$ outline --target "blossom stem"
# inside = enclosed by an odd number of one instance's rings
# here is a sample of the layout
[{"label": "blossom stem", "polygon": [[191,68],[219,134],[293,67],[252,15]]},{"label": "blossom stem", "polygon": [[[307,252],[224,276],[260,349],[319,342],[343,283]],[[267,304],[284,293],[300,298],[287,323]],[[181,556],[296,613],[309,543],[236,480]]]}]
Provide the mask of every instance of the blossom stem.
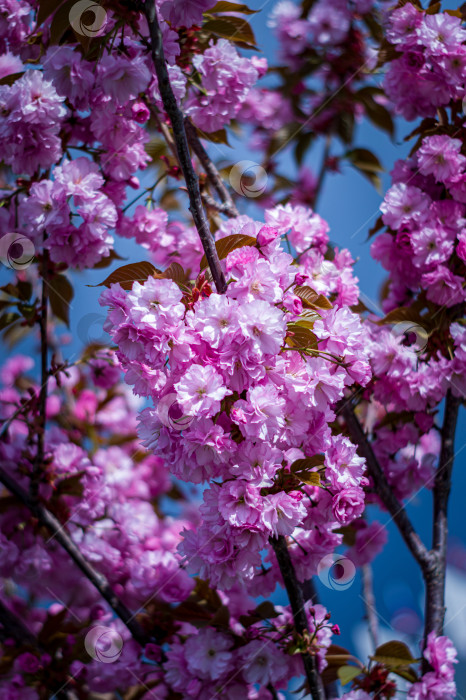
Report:
[{"label": "blossom stem", "polygon": [[155,0],[146,0],[143,9],[148,23],[151,41],[151,53],[157,77],[159,89],[163,104],[172,126],[178,158],[186,183],[190,204],[189,208],[201,240],[212,275],[218,293],[225,293],[226,283],[204,209],[200,192],[199,181],[192,164],[183,118],[171,86],[163,49],[162,35],[157,18]]},{"label": "blossom stem", "polygon": [[[310,631],[305,611],[305,603],[302,590],[297,580],[296,575],[291,559],[285,537],[279,536],[276,538],[270,538],[270,542],[274,550],[287,592],[291,607],[296,631],[299,636]],[[325,697],[322,685],[317,669],[316,658],[305,651],[302,656],[305,672],[309,687],[310,692],[313,700],[324,700]]]},{"label": "blossom stem", "polygon": [[426,577],[426,591],[424,645],[425,646],[428,634],[432,631],[437,635],[442,635],[445,611],[445,583],[448,528],[447,513],[449,496],[451,488],[451,480],[454,461],[454,444],[458,415],[461,399],[454,396],[449,388],[446,395],[444,417],[441,432],[442,439],[439,463],[435,476],[433,491],[433,526],[432,547],[436,560],[436,564]]},{"label": "blossom stem", "polygon": [[25,490],[21,487],[0,466],[0,481],[38,520],[51,534],[52,536],[68,554],[88,580],[96,589],[126,626],[136,641],[143,647],[150,640],[133,615],[112,590],[105,576],[95,571],[82,555],[79,549],[64,530],[64,526],[58,521],[54,515],[35,499],[31,498]]}]

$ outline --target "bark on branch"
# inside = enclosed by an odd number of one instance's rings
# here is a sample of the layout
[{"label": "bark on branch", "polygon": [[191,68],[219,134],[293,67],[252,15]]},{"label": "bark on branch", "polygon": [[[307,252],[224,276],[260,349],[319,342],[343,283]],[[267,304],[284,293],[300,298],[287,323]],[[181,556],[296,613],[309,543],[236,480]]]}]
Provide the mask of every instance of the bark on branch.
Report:
[{"label": "bark on branch", "polygon": [[217,169],[204,148],[197,134],[195,127],[188,118],[185,118],[185,127],[189,143],[204,169],[208,178],[223,204],[221,211],[231,217],[239,216],[239,212],[236,207]]},{"label": "bark on branch", "polygon": [[191,213],[202,243],[218,294],[226,290],[226,282],[220,264],[215,245],[203,207],[200,191],[198,178],[192,164],[184,123],[184,118],[177,104],[170,82],[164,55],[161,31],[157,19],[155,0],[146,0],[142,9],[149,25],[151,53],[157,77],[159,89],[163,104],[172,126],[178,158],[186,183],[189,197]]},{"label": "bark on branch", "polygon": [[428,635],[432,630],[438,635],[442,635],[445,612],[445,586],[448,524],[447,517],[448,503],[451,486],[451,480],[454,461],[454,444],[458,415],[461,399],[456,397],[448,390],[446,395],[444,416],[441,434],[441,449],[438,468],[436,472],[433,490],[433,525],[432,548],[436,561],[436,565],[426,578],[425,630],[424,639],[424,645]]},{"label": "bark on branch", "polygon": [[62,524],[39,502],[31,498],[27,492],[21,487],[0,466],[0,481],[38,520],[50,533],[57,542],[69,555],[87,579],[107,602],[115,613],[126,626],[135,640],[143,647],[151,640],[141,627],[135,617],[112,590],[106,578],[92,567],[83,556],[78,548],[66,533]]},{"label": "bark on branch", "polygon": [[[298,634],[302,635],[309,631],[309,628],[305,612],[305,603],[301,587],[298,583],[287,545],[285,537],[280,536],[277,538],[271,538],[270,542],[274,550],[284,582],[292,610],[295,627]],[[324,700],[325,696],[320,678],[318,674],[317,667],[316,658],[308,653],[303,653],[302,656],[305,672],[309,687],[310,692],[313,700]]]},{"label": "bark on branch", "polygon": [[34,460],[32,477],[30,483],[30,491],[32,499],[37,499],[39,490],[44,458],[44,439],[46,424],[46,410],[49,372],[48,371],[48,348],[47,333],[48,311],[48,267],[49,263],[48,252],[44,247],[42,262],[42,284],[41,307],[39,318],[41,365],[41,384],[39,393],[37,425],[37,452]]},{"label": "bark on branch", "polygon": [[398,528],[405,542],[424,573],[430,570],[434,564],[434,559],[431,553],[425,546],[414,528],[405,510],[396,497],[374,453],[371,445],[351,405],[345,399],[341,412],[346,422],[347,428],[352,440],[359,447],[359,452],[366,460],[367,471],[373,482],[375,492],[389,512]]},{"label": "bark on branch", "polygon": [[[3,629],[2,636],[6,639],[10,637],[16,641],[20,645],[28,645],[42,653],[47,650],[42,648],[37,639],[17,616],[11,611],[0,600],[0,625]],[[55,689],[54,697],[64,700],[68,700],[69,696],[68,692],[62,687]],[[56,684],[54,680],[54,685]]]}]

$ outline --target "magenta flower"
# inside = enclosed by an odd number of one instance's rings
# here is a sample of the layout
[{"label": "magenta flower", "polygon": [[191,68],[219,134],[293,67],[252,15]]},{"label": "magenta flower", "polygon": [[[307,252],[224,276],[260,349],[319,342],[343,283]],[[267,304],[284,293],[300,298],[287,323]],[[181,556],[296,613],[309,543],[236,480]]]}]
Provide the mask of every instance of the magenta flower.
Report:
[{"label": "magenta flower", "polygon": [[232,393],[229,389],[225,387],[221,375],[211,366],[205,366],[193,364],[186,372],[178,383],[174,387],[178,396],[178,401],[187,415],[207,416],[214,416],[220,409],[220,403],[225,396]]}]

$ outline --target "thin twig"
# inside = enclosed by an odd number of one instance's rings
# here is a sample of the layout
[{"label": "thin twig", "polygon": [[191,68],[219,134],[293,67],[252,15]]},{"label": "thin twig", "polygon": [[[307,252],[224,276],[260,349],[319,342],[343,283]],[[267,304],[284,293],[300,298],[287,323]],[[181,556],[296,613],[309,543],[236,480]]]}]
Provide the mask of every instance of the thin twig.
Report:
[{"label": "thin twig", "polygon": [[230,211],[230,206],[226,203],[217,202],[216,200],[204,191],[201,195],[202,198],[207,207],[211,208],[220,213],[226,214],[231,216]]},{"label": "thin twig", "polygon": [[[270,542],[274,550],[287,592],[291,607],[296,631],[301,637],[310,631],[305,611],[305,603],[300,585],[298,584],[295,571],[291,559],[285,537],[281,536],[275,538],[270,538]],[[313,700],[324,700],[325,697],[322,685],[317,669],[316,658],[307,652],[301,654],[308,683],[310,692]]]},{"label": "thin twig", "polygon": [[458,415],[461,399],[454,396],[449,388],[446,395],[443,424],[441,431],[441,448],[438,467],[435,476],[433,491],[433,533],[432,548],[436,558],[436,565],[426,578],[425,628],[424,633],[424,646],[429,632],[433,631],[438,635],[442,635],[445,612],[445,585],[448,527],[447,515],[452,473],[454,462],[454,444]]},{"label": "thin twig", "polygon": [[201,142],[194,126],[187,116],[185,119],[185,127],[189,143],[204,169],[208,178],[224,206],[222,211],[232,217],[238,217],[239,213],[234,202],[217,169]]},{"label": "thin twig", "polygon": [[331,136],[332,135],[328,134],[326,139],[319,173],[314,194],[312,201],[312,206],[314,210],[316,208],[318,199],[322,190],[323,184],[327,170],[327,162],[330,154],[331,140]]},{"label": "thin twig", "polygon": [[104,575],[98,572],[88,563],[55,516],[40,503],[30,497],[28,493],[13,480],[10,475],[0,467],[0,481],[38,520],[50,532],[52,536],[69,555],[88,580],[96,589],[126,626],[136,641],[143,647],[150,640],[133,615],[113,591]]},{"label": "thin twig", "polygon": [[373,580],[371,565],[367,564],[362,566],[363,598],[369,633],[374,652],[378,645],[378,625],[374,592],[373,587]]},{"label": "thin twig", "polygon": [[37,641],[32,633],[16,615],[7,608],[0,599],[0,624],[3,628],[7,636],[9,636],[19,643],[28,644],[34,647],[37,646]]},{"label": "thin twig", "polygon": [[147,19],[151,42],[151,53],[157,77],[159,89],[164,108],[170,120],[179,161],[187,186],[190,204],[189,208],[201,240],[217,291],[222,294],[226,288],[226,283],[206,216],[203,208],[198,179],[192,164],[184,124],[183,116],[177,104],[170,82],[163,49],[162,35],[157,18],[155,0],[146,0],[143,7],[143,11]]}]

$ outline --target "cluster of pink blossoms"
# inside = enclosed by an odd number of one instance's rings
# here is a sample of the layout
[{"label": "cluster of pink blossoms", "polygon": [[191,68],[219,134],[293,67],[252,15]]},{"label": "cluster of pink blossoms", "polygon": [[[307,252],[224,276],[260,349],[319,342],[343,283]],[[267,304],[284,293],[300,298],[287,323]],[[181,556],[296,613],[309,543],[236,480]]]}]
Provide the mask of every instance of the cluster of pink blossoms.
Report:
[{"label": "cluster of pink blossoms", "polygon": [[[335,307],[303,314],[303,300],[295,293],[297,283],[305,285],[308,275],[290,264],[293,258],[282,250],[278,229],[251,222],[239,229],[251,236],[251,244],[231,251],[223,263],[229,286],[224,296],[209,292],[192,304],[173,280],[149,278],[143,285],[136,281],[128,294],[115,284],[102,294],[101,303],[111,307],[106,326],[118,348],[118,356],[126,373],[125,378],[138,395],[150,397],[156,406],[142,411],[140,434],[148,448],[164,456],[174,476],[193,483],[211,482],[203,494],[201,527],[187,531],[180,551],[188,558],[188,569],[226,590],[239,579],[254,585],[254,577],[261,569],[261,552],[270,537],[293,534],[306,555],[296,553],[302,581],[315,573],[320,559],[342,541],[332,530],[360,518],[364,509],[364,463],[347,437],[334,436],[329,426],[336,416],[332,407],[343,395],[346,386],[368,382],[367,337],[357,316],[336,299]],[[311,212],[304,228],[302,210],[271,211],[270,218],[295,220],[294,244],[325,248],[325,224]],[[294,461],[322,453],[322,488],[300,484],[288,490],[280,485]],[[307,319],[319,345],[313,353],[302,352],[286,343]],[[179,423],[169,415],[175,404],[182,413]],[[269,576],[272,590],[279,570]],[[234,230],[234,219],[227,226]]]},{"label": "cluster of pink blossoms", "polygon": [[[113,352],[103,350],[82,369],[71,367],[61,377],[59,386],[52,379],[47,404],[48,429],[45,446],[46,473],[40,496],[49,509],[66,519],[66,530],[83,555],[107,580],[123,602],[141,612],[146,608],[156,620],[160,610],[162,624],[171,614],[176,621],[177,607],[195,593],[196,580],[187,574],[177,550],[183,527],[193,528],[198,518],[194,510],[182,501],[183,515],[175,520],[162,514],[160,500],[173,486],[162,458],[141,452],[135,435],[137,402],[128,390],[117,389],[120,371]],[[0,574],[6,583],[0,597],[0,602],[15,614],[29,619],[31,633],[44,634],[51,615],[61,617],[69,630],[60,648],[61,663],[67,664],[76,684],[90,692],[123,692],[137,682],[156,684],[161,698],[170,692],[180,692],[185,697],[206,699],[221,691],[220,697],[259,698],[253,684],[286,688],[291,677],[303,675],[301,658],[291,653],[293,621],[289,607],[276,607],[271,625],[244,622],[256,605],[244,588],[234,582],[228,592],[217,590],[218,604],[229,609],[229,623],[221,630],[210,626],[199,630],[189,622],[169,622],[163,652],[159,643],[148,643],[142,651],[121,621],[112,617],[89,582],[77,574],[53,536],[46,541],[37,532],[27,510],[19,507],[2,512],[0,519],[0,546],[2,553]],[[0,684],[0,694],[9,700],[38,700],[40,679],[55,674],[55,662],[49,653],[36,654],[29,650],[18,653],[10,663],[5,653],[5,673]],[[10,424],[7,440],[0,443],[1,466],[27,490],[32,465],[28,455],[29,426],[19,417]],[[28,374],[34,364],[30,358],[19,355],[2,366],[0,396],[2,419],[10,418],[28,386],[29,397],[39,390]],[[100,658],[77,657],[76,644],[95,626],[102,627],[123,645],[117,664],[102,663]],[[332,636],[328,613],[323,606],[306,604],[306,610],[320,668],[325,668],[325,653]],[[89,428],[101,447],[91,452],[75,443]]]},{"label": "cluster of pink blossoms", "polygon": [[[140,185],[137,175],[151,160],[144,147],[150,139],[144,127],[150,116],[149,104],[162,106],[151,58],[138,40],[137,32],[127,29],[118,51],[106,52],[96,66],[70,45],[43,47],[42,70],[28,70],[11,85],[0,85],[0,100],[2,114],[0,157],[15,173],[36,176],[40,168],[43,173],[34,183],[26,182],[1,210],[0,227],[2,234],[16,230],[23,232],[39,247],[46,231],[45,245],[51,252],[52,261],[80,269],[92,267],[108,256],[113,248],[112,229],[126,237],[130,234],[121,209],[125,201],[127,187],[138,189]],[[267,69],[265,59],[240,57],[233,44],[223,39],[193,56],[192,67],[177,65],[181,52],[176,25],[182,16],[184,24],[202,20],[202,12],[212,4],[194,2],[180,14],[180,4],[162,2],[159,13],[171,83],[177,99],[185,103],[185,111],[204,129],[211,131],[220,129],[236,116],[251,87]],[[6,53],[0,59],[1,77],[21,72],[25,67],[21,61],[35,57],[36,46],[23,50],[13,31],[15,26],[24,28],[24,4],[14,2],[11,7],[5,32]],[[197,89],[189,74],[192,69],[201,79],[201,90]],[[116,26],[117,17],[108,12],[106,30]],[[137,29],[144,34],[148,33],[147,23],[141,19]],[[83,150],[91,150],[92,160],[79,156]],[[51,19],[45,21],[43,37],[47,36],[50,23]],[[76,183],[82,178],[85,184]]]},{"label": "cluster of pink blossoms", "polygon": [[466,69],[466,33],[460,18],[447,13],[428,14],[409,2],[390,14],[387,38],[401,56],[391,62],[384,80],[384,87],[387,95],[393,102],[396,111],[408,120],[435,115],[436,109],[452,100],[462,99],[465,91]]}]

